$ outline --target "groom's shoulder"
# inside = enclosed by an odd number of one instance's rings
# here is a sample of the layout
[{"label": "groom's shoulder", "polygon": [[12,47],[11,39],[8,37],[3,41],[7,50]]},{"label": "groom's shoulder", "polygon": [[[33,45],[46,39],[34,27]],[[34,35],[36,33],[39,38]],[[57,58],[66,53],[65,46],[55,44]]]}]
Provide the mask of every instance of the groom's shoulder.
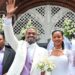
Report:
[{"label": "groom's shoulder", "polygon": [[47,49],[43,47],[40,47],[39,45],[39,49],[45,51],[47,51]]}]

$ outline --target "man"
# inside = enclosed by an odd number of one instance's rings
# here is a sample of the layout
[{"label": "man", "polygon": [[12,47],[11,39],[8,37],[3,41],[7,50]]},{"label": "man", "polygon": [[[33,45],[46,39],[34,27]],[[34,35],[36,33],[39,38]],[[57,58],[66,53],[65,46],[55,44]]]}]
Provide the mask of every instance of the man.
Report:
[{"label": "man", "polygon": [[38,46],[36,42],[38,33],[37,34],[37,29],[36,31],[35,27],[28,28],[26,31],[25,36],[25,40],[23,41],[17,41],[19,40],[15,37],[13,32],[11,22],[12,24],[11,20],[11,16],[12,18],[13,13],[16,9],[18,7],[13,6],[15,5],[15,0],[8,0],[7,7],[7,15],[5,19],[4,17],[4,30],[6,38],[7,41],[16,52],[15,58],[13,63],[11,67],[7,73],[7,75],[40,75],[40,73],[38,69],[37,68],[37,64],[45,55],[46,57],[48,53],[46,52],[48,51],[43,48]]},{"label": "man", "polygon": [[9,69],[13,61],[15,54],[15,53],[12,49],[5,46],[5,40],[4,33],[2,32],[0,32],[0,75],[2,75],[8,72]]}]

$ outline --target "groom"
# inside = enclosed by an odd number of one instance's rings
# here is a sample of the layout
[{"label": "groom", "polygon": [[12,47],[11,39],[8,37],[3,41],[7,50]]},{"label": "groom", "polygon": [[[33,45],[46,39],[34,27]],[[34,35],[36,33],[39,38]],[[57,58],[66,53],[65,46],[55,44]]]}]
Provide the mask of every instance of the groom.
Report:
[{"label": "groom", "polygon": [[37,63],[46,56],[48,55],[47,49],[46,51],[44,48],[38,46],[36,42],[37,40],[38,33],[36,28],[34,27],[27,28],[25,35],[25,40],[18,41],[18,40],[15,36],[12,29],[13,29],[12,26],[12,19],[11,19],[13,15],[13,14],[17,7],[13,6],[15,5],[15,0],[8,0],[7,5],[7,15],[3,20],[5,21],[3,23],[5,35],[7,41],[15,51],[16,53],[14,61],[11,67],[6,75],[40,75],[40,73],[38,69],[37,68]]}]

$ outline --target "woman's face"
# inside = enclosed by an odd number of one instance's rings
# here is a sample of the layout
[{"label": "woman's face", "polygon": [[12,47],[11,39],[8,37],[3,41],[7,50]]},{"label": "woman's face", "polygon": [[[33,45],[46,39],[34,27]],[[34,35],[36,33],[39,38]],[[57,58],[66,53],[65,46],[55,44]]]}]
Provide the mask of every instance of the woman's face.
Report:
[{"label": "woman's face", "polygon": [[62,45],[63,37],[62,33],[59,31],[57,31],[53,33],[52,38],[53,41],[55,46],[57,46]]}]

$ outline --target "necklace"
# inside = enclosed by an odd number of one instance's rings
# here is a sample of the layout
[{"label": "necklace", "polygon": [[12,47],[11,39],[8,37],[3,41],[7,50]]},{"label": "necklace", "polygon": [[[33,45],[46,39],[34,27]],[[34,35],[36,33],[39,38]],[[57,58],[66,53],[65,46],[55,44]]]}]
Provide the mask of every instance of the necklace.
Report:
[{"label": "necklace", "polygon": [[62,48],[58,49],[54,48],[53,49],[51,53],[51,55],[58,56],[64,55]]},{"label": "necklace", "polygon": [[53,50],[62,50],[62,48],[58,48],[60,49],[54,47]]}]

